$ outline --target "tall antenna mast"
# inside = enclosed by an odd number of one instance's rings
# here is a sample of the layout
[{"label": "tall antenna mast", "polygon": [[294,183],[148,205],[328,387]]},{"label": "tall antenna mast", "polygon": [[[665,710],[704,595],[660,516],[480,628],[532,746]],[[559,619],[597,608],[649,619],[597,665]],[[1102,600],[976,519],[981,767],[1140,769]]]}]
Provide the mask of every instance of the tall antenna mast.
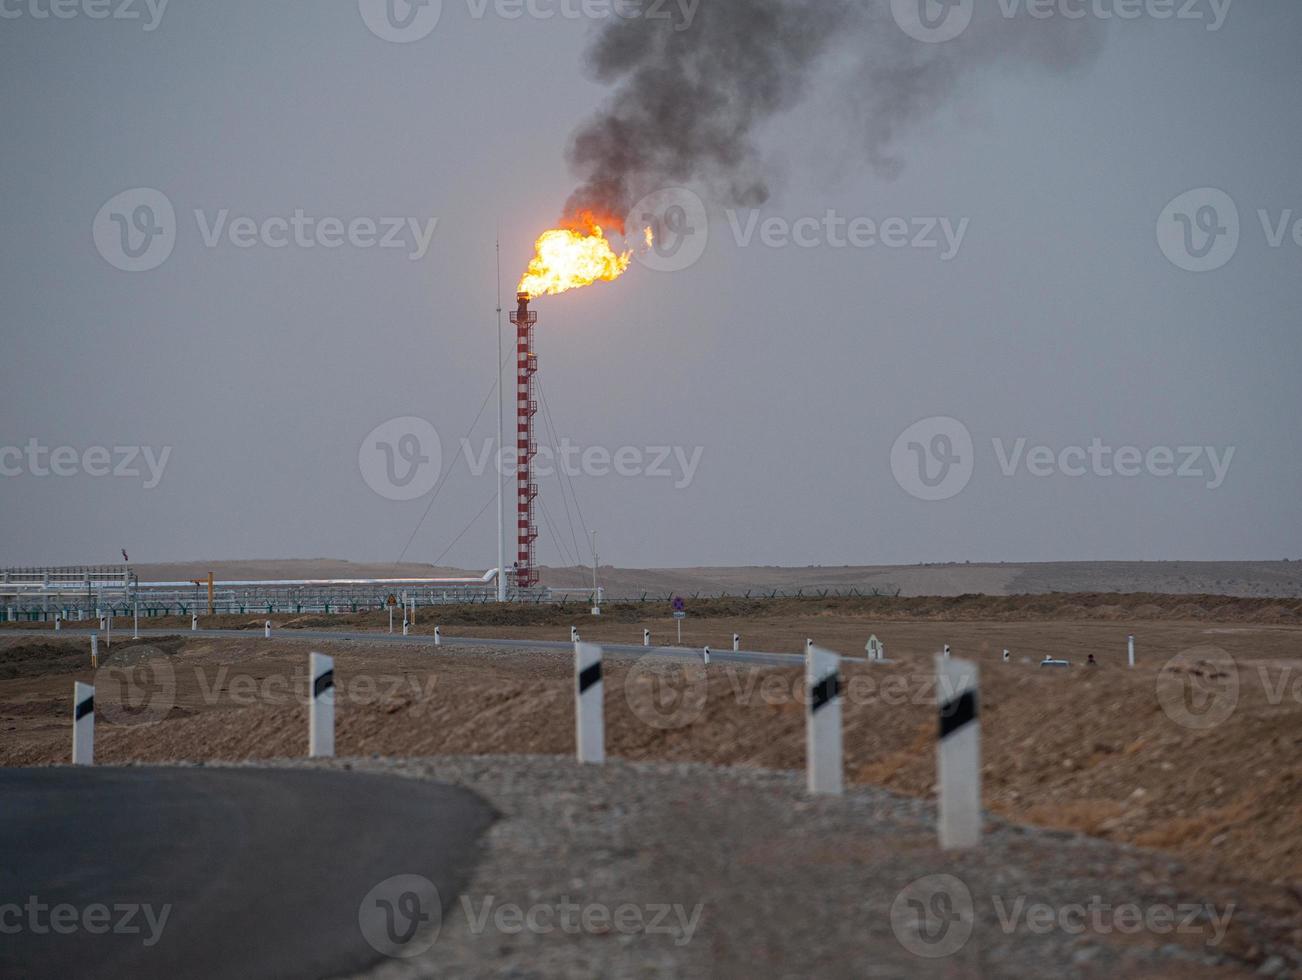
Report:
[{"label": "tall antenna mast", "polygon": [[505,568],[505,548],[503,506],[504,452],[504,429],[502,401],[502,372],[503,356],[500,253],[500,228],[496,238],[496,303],[497,325],[497,358],[495,364],[496,377],[497,427],[498,431],[496,480],[497,484],[497,602],[505,602],[507,597],[507,572]]}]

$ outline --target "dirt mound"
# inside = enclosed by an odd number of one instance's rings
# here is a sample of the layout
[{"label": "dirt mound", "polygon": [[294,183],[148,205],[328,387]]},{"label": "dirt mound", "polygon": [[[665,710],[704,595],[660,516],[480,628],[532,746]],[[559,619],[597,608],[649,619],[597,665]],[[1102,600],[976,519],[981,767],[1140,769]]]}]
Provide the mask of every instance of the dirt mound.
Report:
[{"label": "dirt mound", "polygon": [[87,642],[60,641],[56,642],[35,641],[31,642],[20,642],[0,651],[0,680],[28,677],[38,677],[54,674],[69,674],[85,670],[89,664],[89,651]]}]

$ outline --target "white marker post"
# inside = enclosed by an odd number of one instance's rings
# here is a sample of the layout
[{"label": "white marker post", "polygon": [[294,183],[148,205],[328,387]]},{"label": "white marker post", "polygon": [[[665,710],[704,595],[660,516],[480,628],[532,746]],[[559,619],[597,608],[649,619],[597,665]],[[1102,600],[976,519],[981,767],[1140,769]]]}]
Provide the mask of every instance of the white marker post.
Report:
[{"label": "white marker post", "polygon": [[811,641],[806,658],[807,712],[806,738],[807,748],[807,789],[812,793],[841,795],[843,788],[842,703],[839,666],[841,657],[830,651],[813,646]]},{"label": "white marker post", "polygon": [[72,765],[93,765],[94,721],[94,686],[75,681],[74,688]]},{"label": "white marker post", "polygon": [[197,611],[192,610],[191,619],[191,628],[192,632],[198,631],[198,618]]},{"label": "white marker post", "polygon": [[981,834],[980,732],[978,718],[978,671],[975,663],[961,659],[948,659],[940,656],[935,659],[938,680],[939,738],[937,749],[939,784],[939,838],[942,849],[970,848],[979,845]]},{"label": "white marker post", "polygon": [[1130,635],[1128,638],[1128,664],[1131,669],[1135,666],[1135,647],[1134,636]]},{"label": "white marker post", "polygon": [[271,620],[266,620],[264,627],[264,638],[271,638],[272,624]]},{"label": "white marker post", "polygon": [[710,663],[710,649],[708,645],[703,648],[703,660],[705,665],[708,666]]},{"label": "white marker post", "polygon": [[440,646],[442,642],[441,635],[441,627],[436,625],[434,632],[434,646]]},{"label": "white marker post", "polygon": [[98,668],[98,633],[92,632],[90,639],[91,665],[94,668]]},{"label": "white marker post", "polygon": [[1002,660],[1006,663],[1010,662],[1011,657],[1009,649],[1004,649],[1002,655]]},{"label": "white marker post", "polygon": [[649,629],[644,629],[643,634],[643,647],[651,647],[651,633]]},{"label": "white marker post", "polygon": [[404,637],[409,635],[410,624],[405,611],[404,612],[404,618],[402,624],[402,634]]},{"label": "white marker post", "polygon": [[868,661],[877,661],[883,659],[880,642],[875,634],[871,634],[865,646]]},{"label": "white marker post", "polygon": [[333,661],[331,657],[313,652],[310,656],[311,693],[309,727],[309,756],[313,758],[334,756],[334,723],[335,691]]},{"label": "white marker post", "polygon": [[950,658],[951,654],[949,645],[945,644],[943,648],[943,655],[946,659]]},{"label": "white marker post", "polygon": [[740,643],[741,639],[739,634],[734,633],[732,637],[732,648],[734,652],[738,652],[740,649]]},{"label": "white marker post", "polygon": [[61,631],[61,614],[56,613],[54,629],[57,632]]},{"label": "white marker post", "polygon": [[580,642],[579,632],[576,627],[572,626],[570,632],[571,642],[576,643]]},{"label": "white marker post", "polygon": [[805,646],[805,654],[807,658],[811,655],[814,648],[814,644],[812,639],[807,638]]},{"label": "white marker post", "polygon": [[575,643],[576,678],[576,730],[577,758],[580,763],[604,763],[604,732],[602,662],[602,647],[593,644]]}]

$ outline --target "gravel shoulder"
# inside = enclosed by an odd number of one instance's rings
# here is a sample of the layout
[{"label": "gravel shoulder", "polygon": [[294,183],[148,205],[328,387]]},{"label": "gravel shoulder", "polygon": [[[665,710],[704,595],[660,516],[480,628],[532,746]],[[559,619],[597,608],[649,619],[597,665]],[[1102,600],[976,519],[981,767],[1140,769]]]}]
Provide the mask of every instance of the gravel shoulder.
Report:
[{"label": "gravel shoulder", "polygon": [[482,858],[464,893],[449,901],[434,945],[409,959],[394,958],[361,975],[372,980],[403,980],[416,976],[603,977],[1178,977],[1291,976],[1302,970],[1297,891],[1269,886],[1218,886],[1169,856],[1069,833],[1024,827],[992,818],[980,850],[946,854],[936,847],[932,806],[872,788],[853,788],[842,798],[810,798],[797,774],[694,765],[618,762],[589,767],[555,757],[481,756],[459,758],[334,760],[326,766],[449,782],[479,793],[500,815],[482,840]]}]

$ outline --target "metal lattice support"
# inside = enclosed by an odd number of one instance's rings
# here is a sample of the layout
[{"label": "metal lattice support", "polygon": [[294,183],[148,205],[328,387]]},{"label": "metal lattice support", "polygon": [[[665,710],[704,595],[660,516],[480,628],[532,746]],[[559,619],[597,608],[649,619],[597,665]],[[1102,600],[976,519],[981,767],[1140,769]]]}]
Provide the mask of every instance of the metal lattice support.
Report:
[{"label": "metal lattice support", "polygon": [[533,435],[533,418],[537,412],[536,383],[537,359],[533,349],[533,328],[537,320],[537,313],[529,310],[530,296],[526,293],[519,293],[517,310],[510,315],[510,322],[517,327],[517,464],[517,558],[514,571],[517,588],[530,588],[538,583],[539,577],[535,566],[534,545],[538,535],[535,519],[534,504],[539,487],[532,479],[532,461],[537,452],[537,445]]}]

